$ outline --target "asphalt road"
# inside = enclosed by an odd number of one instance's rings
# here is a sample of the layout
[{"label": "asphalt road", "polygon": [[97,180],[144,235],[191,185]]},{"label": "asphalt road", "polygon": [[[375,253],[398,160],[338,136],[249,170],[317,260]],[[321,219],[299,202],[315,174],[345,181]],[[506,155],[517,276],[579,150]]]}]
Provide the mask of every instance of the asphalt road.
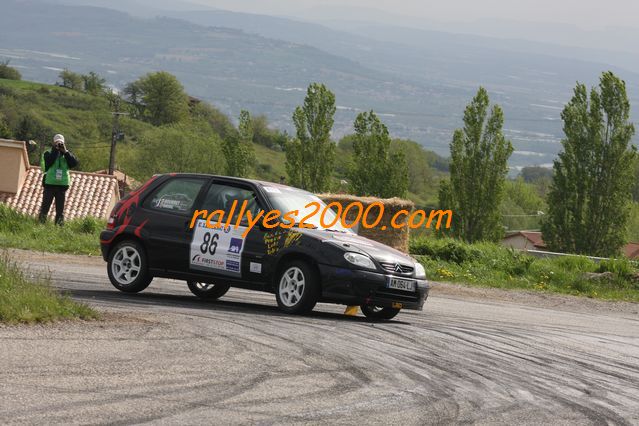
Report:
[{"label": "asphalt road", "polygon": [[158,279],[141,295],[123,295],[110,286],[102,259],[13,251],[13,255],[36,275],[50,271],[53,284],[105,312],[103,321],[66,323],[44,326],[0,327],[0,423],[128,424],[133,423],[237,424],[241,423],[422,424],[444,423],[519,424],[639,424],[639,306],[628,304],[609,305],[576,298],[525,295],[488,290],[466,291],[444,286],[436,287],[423,312],[404,311],[393,322],[375,323],[342,315],[343,307],[319,304],[312,316],[294,317],[278,312],[273,295],[234,290],[218,302],[201,302],[192,297],[183,282]]}]

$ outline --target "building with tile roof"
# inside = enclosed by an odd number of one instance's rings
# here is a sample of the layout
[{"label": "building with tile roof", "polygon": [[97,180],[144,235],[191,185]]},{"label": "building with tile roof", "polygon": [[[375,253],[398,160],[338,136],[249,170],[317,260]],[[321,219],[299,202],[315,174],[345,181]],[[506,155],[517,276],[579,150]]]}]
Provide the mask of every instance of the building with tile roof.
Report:
[{"label": "building with tile roof", "polygon": [[[518,231],[506,235],[502,240],[502,245],[519,250],[531,250],[548,251],[547,247],[543,240],[541,231]],[[639,259],[639,243],[630,242],[622,247],[622,254],[629,259]]]},{"label": "building with tile roof", "polygon": [[509,233],[503,238],[502,243],[505,246],[520,250],[546,250],[547,248],[543,241],[541,232],[535,231],[517,231],[515,232]]},{"label": "building with tile roof", "polygon": [[[39,167],[29,165],[25,142],[0,139],[0,202],[5,204],[21,213],[37,217],[41,205],[43,189],[42,184],[42,172]],[[64,215],[66,220],[90,216],[100,218],[106,218],[119,199],[118,182],[114,176],[103,174],[71,171],[71,184],[67,193]],[[55,214],[53,205],[48,215],[52,219]]]},{"label": "building with tile roof", "polygon": [[[121,171],[116,169],[113,174],[116,178],[118,182],[120,196],[121,198],[125,195],[141,186],[141,183],[125,173]],[[99,170],[92,173],[101,174],[109,175],[108,170]]]}]

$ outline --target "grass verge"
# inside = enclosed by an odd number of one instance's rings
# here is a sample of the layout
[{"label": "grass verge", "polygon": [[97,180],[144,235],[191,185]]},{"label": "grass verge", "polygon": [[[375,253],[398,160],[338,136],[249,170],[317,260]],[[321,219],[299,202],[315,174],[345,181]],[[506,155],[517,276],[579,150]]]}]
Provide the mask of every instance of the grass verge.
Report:
[{"label": "grass verge", "polygon": [[63,319],[98,319],[98,313],[86,305],[71,300],[68,296],[60,295],[45,281],[30,281],[16,264],[9,257],[7,252],[0,254],[0,323],[39,323],[50,322]]},{"label": "grass verge", "polygon": [[51,252],[94,255],[100,255],[99,238],[100,231],[105,228],[105,222],[91,217],[66,222],[63,227],[56,226],[50,221],[41,225],[35,218],[18,213],[5,205],[0,203],[0,247],[6,247]]},{"label": "grass verge", "polygon": [[492,243],[467,244],[452,239],[437,239],[432,237],[411,239],[411,254],[424,265],[429,280],[453,282],[477,286],[552,292],[603,299],[639,302],[639,270],[634,262],[624,259],[607,260],[598,263],[585,257],[571,256],[552,258],[538,258]]}]

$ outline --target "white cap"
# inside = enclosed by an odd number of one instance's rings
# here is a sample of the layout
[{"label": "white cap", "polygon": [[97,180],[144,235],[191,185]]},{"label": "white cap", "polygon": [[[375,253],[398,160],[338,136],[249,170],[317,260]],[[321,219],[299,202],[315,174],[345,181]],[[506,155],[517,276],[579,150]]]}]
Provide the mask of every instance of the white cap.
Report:
[{"label": "white cap", "polygon": [[64,143],[65,141],[64,136],[61,134],[56,134],[53,138],[53,143],[61,142]]}]

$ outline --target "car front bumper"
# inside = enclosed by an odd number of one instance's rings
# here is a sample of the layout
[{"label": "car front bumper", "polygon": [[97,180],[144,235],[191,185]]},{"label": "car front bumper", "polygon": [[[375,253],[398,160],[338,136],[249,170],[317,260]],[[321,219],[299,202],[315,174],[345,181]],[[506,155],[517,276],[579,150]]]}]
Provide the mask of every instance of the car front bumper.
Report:
[{"label": "car front bumper", "polygon": [[395,307],[414,310],[422,310],[424,303],[428,296],[430,286],[426,280],[400,276],[396,277],[416,281],[416,287],[414,292],[391,289],[387,287],[389,274],[371,271],[346,269],[325,265],[319,265],[322,282],[322,301],[352,305],[360,305],[369,304],[382,307]]}]

